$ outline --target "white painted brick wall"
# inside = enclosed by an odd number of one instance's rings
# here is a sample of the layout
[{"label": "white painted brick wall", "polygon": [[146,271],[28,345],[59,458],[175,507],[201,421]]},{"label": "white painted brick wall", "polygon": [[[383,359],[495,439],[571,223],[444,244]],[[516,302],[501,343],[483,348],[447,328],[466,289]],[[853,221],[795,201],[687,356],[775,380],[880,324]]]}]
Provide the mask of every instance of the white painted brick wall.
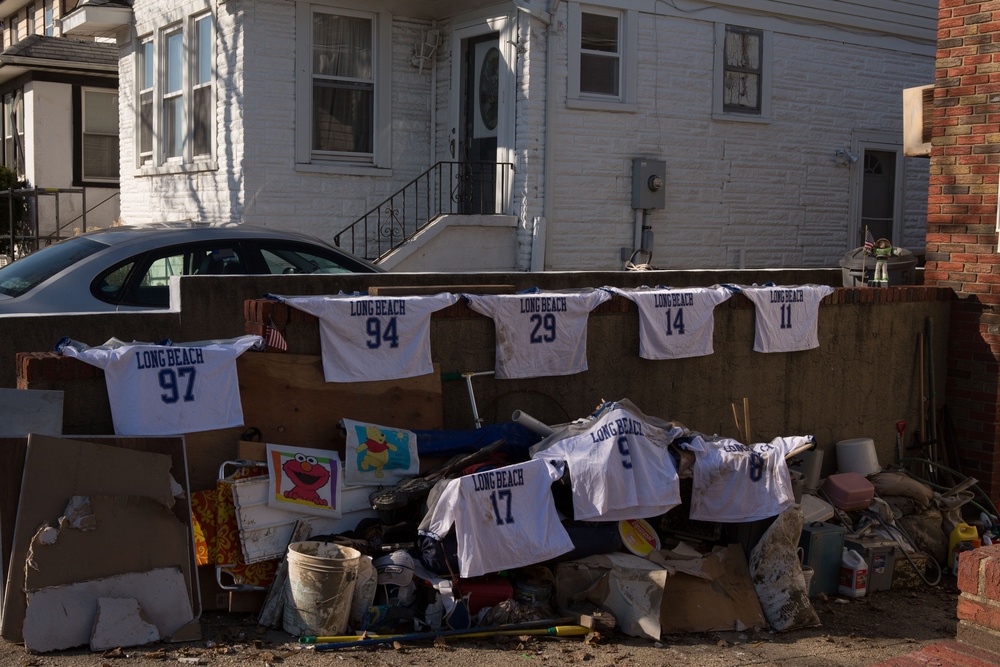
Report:
[{"label": "white painted brick wall", "polygon": [[[521,219],[516,267],[527,267],[532,219],[543,214],[544,196],[550,196],[548,269],[620,269],[620,248],[632,246],[631,160],[640,156],[666,160],[667,208],[649,216],[655,236],[653,264],[665,268],[733,267],[744,257],[747,265],[833,266],[846,249],[851,170],[833,164],[833,150],[850,145],[853,131],[902,132],[901,90],[933,81],[933,58],[775,32],[771,124],[712,121],[713,23],[641,13],[639,25],[639,100],[636,114],[566,109],[566,3],[562,3],[553,23],[556,63],[553,183],[544,183],[547,28],[521,11],[517,12],[518,36],[514,211]],[[440,21],[442,41],[437,57],[435,125],[431,127],[433,77],[428,67],[422,73],[410,63],[413,49],[431,23],[396,15],[393,22],[392,173],[383,177],[307,173],[294,170],[295,95],[295,2],[284,0],[231,0],[209,3],[219,13],[218,170],[196,174],[136,177],[134,135],[134,42],[123,46],[121,64],[122,216],[128,223],[188,217],[212,220],[242,220],[301,230],[328,238],[438,160],[449,160],[452,23]],[[926,160],[906,159],[905,246],[917,252],[923,248],[927,177]],[[136,0],[134,11],[138,25],[156,25],[161,6],[176,10],[177,0]],[[210,0],[183,0],[182,6],[201,6]]]}]

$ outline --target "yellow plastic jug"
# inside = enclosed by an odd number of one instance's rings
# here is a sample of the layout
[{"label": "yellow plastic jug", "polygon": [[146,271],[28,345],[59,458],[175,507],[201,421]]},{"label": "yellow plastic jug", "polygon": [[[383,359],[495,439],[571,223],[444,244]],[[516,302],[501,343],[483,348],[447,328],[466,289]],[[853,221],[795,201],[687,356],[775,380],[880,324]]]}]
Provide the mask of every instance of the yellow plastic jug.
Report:
[{"label": "yellow plastic jug", "polygon": [[957,574],[958,562],[956,547],[959,543],[978,541],[978,532],[975,526],[964,523],[958,523],[952,532],[949,541],[948,562],[951,567],[953,573]]}]

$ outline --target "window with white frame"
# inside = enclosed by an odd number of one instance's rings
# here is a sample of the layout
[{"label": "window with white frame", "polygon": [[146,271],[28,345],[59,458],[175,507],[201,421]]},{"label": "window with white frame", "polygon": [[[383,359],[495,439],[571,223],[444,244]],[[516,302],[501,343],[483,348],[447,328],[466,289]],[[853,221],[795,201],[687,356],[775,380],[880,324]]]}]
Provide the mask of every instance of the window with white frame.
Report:
[{"label": "window with white frame", "polygon": [[44,31],[44,35],[49,36],[54,36],[54,23],[53,0],[43,0],[43,11]]},{"label": "window with white frame", "polygon": [[770,120],[770,86],[771,36],[770,32],[755,28],[732,25],[716,24],[716,46],[715,91],[712,111],[718,116],[742,120]]},{"label": "window with white frame", "polygon": [[154,49],[152,37],[148,37],[140,41],[136,71],[139,105],[137,123],[139,165],[153,164],[153,121],[154,61]]},{"label": "window with white frame", "polygon": [[296,126],[296,163],[327,167],[387,167],[389,162],[390,88],[389,55],[391,28],[388,16],[377,13],[301,3],[299,7],[298,26],[303,37],[297,45],[297,57],[303,65],[297,69],[305,74],[296,82],[299,98],[309,100],[309,105],[297,105]]},{"label": "window with white frame", "polygon": [[82,93],[82,177],[84,181],[117,181],[119,177],[119,145],[118,92],[112,90],[83,88]]},{"label": "window with white frame", "polygon": [[600,6],[572,3],[569,7],[568,36],[569,44],[569,76],[567,102],[570,107],[614,110],[635,110],[637,83],[637,12],[609,3]]},{"label": "window with white frame", "polygon": [[214,152],[215,74],[214,70],[215,38],[212,14],[202,13],[168,25],[140,39],[136,57],[136,84],[138,101],[136,121],[137,165],[148,169],[209,168]]},{"label": "window with white frame", "polygon": [[29,4],[25,9],[26,29],[27,35],[30,36],[36,34],[35,9],[34,4]]},{"label": "window with white frame", "polygon": [[2,106],[2,119],[4,143],[3,148],[3,164],[16,172],[19,177],[24,177],[24,156],[23,152],[24,140],[24,127],[23,94],[21,89],[4,95]]}]

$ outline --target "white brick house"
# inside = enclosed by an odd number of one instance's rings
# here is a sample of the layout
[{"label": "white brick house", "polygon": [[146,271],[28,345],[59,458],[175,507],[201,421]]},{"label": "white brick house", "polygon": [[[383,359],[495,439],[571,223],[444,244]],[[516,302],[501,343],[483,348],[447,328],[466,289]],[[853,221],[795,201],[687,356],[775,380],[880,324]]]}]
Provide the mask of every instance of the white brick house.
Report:
[{"label": "white brick house", "polygon": [[[828,0],[684,2],[659,0],[463,0],[133,0],[133,26],[120,32],[121,217],[131,223],[183,218],[260,223],[306,231],[328,240],[439,162],[481,161],[499,166],[496,175],[443,170],[418,181],[424,192],[440,190],[451,204],[428,207],[430,215],[452,211],[384,261],[399,270],[531,269],[537,270],[618,269],[636,248],[634,259],[663,268],[834,266],[846,250],[860,245],[866,227],[919,254],[924,248],[928,162],[902,154],[902,89],[933,82],[937,0],[875,0],[865,5]],[[421,214],[426,198],[412,185],[406,202],[393,200],[398,217]],[[366,233],[340,236],[341,245],[365,255],[377,233],[373,222]],[[632,174],[637,165],[662,178],[662,188],[654,193]]]}]

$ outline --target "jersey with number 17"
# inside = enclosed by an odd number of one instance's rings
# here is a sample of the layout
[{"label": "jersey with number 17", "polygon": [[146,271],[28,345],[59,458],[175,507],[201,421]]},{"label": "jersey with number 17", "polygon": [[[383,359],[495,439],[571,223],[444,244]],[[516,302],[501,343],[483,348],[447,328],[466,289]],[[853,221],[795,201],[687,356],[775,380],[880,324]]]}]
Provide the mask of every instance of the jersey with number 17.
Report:
[{"label": "jersey with number 17", "polygon": [[430,340],[430,314],[457,302],[458,296],[449,292],[425,296],[388,297],[361,295],[335,295],[300,297],[276,296],[279,300],[319,318],[322,361],[326,382],[375,381],[413,377],[433,373]]}]

